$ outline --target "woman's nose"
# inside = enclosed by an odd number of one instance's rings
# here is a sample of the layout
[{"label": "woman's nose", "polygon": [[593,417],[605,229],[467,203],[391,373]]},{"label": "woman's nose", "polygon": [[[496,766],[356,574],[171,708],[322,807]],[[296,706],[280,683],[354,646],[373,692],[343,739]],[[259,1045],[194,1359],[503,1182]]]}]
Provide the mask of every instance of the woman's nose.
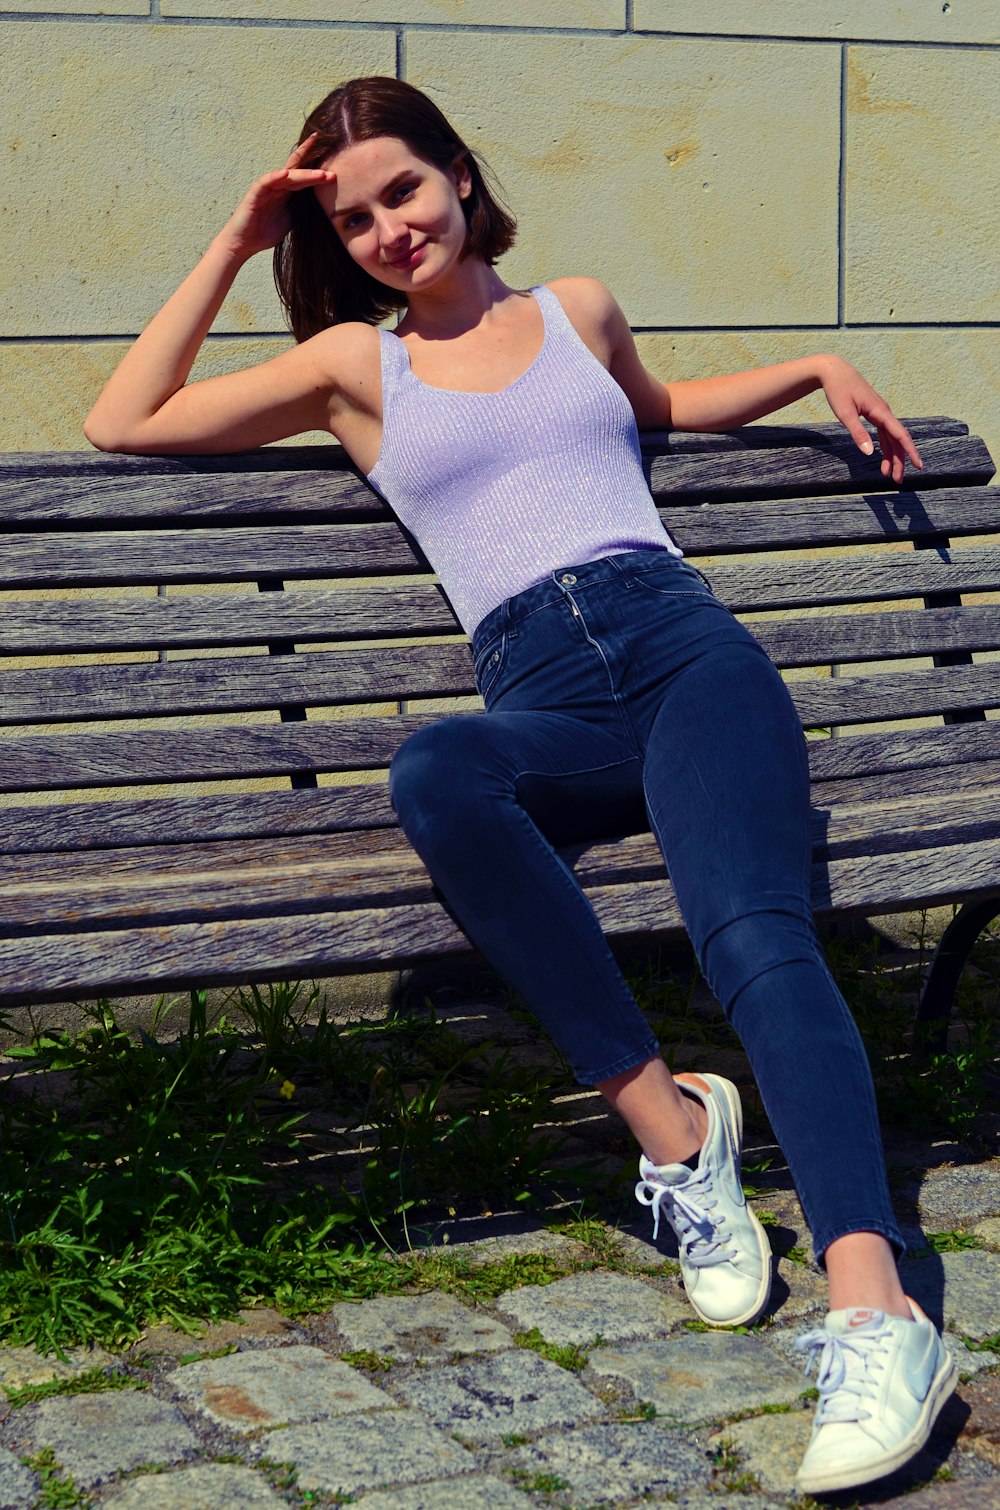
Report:
[{"label": "woman's nose", "polygon": [[379,233],[380,241],[383,247],[390,248],[396,245],[405,237],[408,229],[404,219],[397,215],[385,215],[379,222]]}]

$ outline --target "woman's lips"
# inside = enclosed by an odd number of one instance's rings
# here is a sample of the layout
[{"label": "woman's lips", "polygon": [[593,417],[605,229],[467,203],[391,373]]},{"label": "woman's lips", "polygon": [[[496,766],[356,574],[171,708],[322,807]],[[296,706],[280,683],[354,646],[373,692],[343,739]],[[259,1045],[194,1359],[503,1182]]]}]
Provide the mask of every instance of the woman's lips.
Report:
[{"label": "woman's lips", "polygon": [[426,242],[418,247],[410,250],[405,254],[399,257],[389,259],[389,265],[397,269],[405,269],[415,265],[420,258],[426,246]]}]

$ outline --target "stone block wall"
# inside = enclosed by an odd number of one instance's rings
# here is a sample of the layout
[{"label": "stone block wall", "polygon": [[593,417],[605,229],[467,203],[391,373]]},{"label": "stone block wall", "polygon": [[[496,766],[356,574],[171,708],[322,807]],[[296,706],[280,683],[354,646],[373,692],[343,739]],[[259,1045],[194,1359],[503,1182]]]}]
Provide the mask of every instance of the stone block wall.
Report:
[{"label": "stone block wall", "polygon": [[[853,359],[902,412],[965,416],[1000,456],[1000,9],[994,0],[827,1],[704,0],[110,0],[99,15],[90,0],[6,0],[0,32],[4,231],[0,260],[0,449],[82,448],[81,421],[124,346],[183,276],[254,176],[283,160],[310,105],[346,76],[394,72],[429,91],[494,168],[521,223],[520,242],[505,264],[509,280],[521,285],[576,271],[604,278],[621,299],[649,364],[663,377],[697,376],[829,348]],[[223,371],[273,354],[286,343],[266,257],[244,272],[207,344],[198,372]],[[826,417],[815,396],[792,411],[797,417]]]}]

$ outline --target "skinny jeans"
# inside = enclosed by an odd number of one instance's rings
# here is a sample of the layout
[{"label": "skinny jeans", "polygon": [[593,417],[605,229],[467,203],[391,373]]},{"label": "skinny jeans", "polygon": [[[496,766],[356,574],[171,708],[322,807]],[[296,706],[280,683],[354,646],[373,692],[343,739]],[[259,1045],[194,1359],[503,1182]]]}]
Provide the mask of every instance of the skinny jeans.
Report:
[{"label": "skinny jeans", "polygon": [[786,686],[766,654],[688,563],[654,547],[554,569],[543,581],[505,600],[477,626],[472,644],[476,678],[487,712],[446,717],[405,740],[390,766],[390,796],[403,830],[423,860],[443,901],[473,943],[519,994],[559,1046],[582,1085],[597,1085],[658,1055],[660,1050],[578,882],[557,851],[560,845],[653,830],[702,971],[745,1048],[771,1123],[787,1160],[819,1255],[840,1235],[873,1230],[904,1249],[890,1203],[870,1070],[860,1035],[826,964],[811,915],[809,785],[804,738]]}]

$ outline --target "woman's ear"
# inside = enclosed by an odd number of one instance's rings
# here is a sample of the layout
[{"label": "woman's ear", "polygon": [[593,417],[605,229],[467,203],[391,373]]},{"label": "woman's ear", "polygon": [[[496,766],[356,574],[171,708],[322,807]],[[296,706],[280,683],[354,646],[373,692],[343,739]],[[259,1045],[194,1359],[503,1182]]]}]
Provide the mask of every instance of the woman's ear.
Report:
[{"label": "woman's ear", "polygon": [[456,158],[452,166],[452,172],[454,177],[459,198],[464,199],[470,197],[472,190],[472,178],[467,156],[463,153],[460,157]]}]

